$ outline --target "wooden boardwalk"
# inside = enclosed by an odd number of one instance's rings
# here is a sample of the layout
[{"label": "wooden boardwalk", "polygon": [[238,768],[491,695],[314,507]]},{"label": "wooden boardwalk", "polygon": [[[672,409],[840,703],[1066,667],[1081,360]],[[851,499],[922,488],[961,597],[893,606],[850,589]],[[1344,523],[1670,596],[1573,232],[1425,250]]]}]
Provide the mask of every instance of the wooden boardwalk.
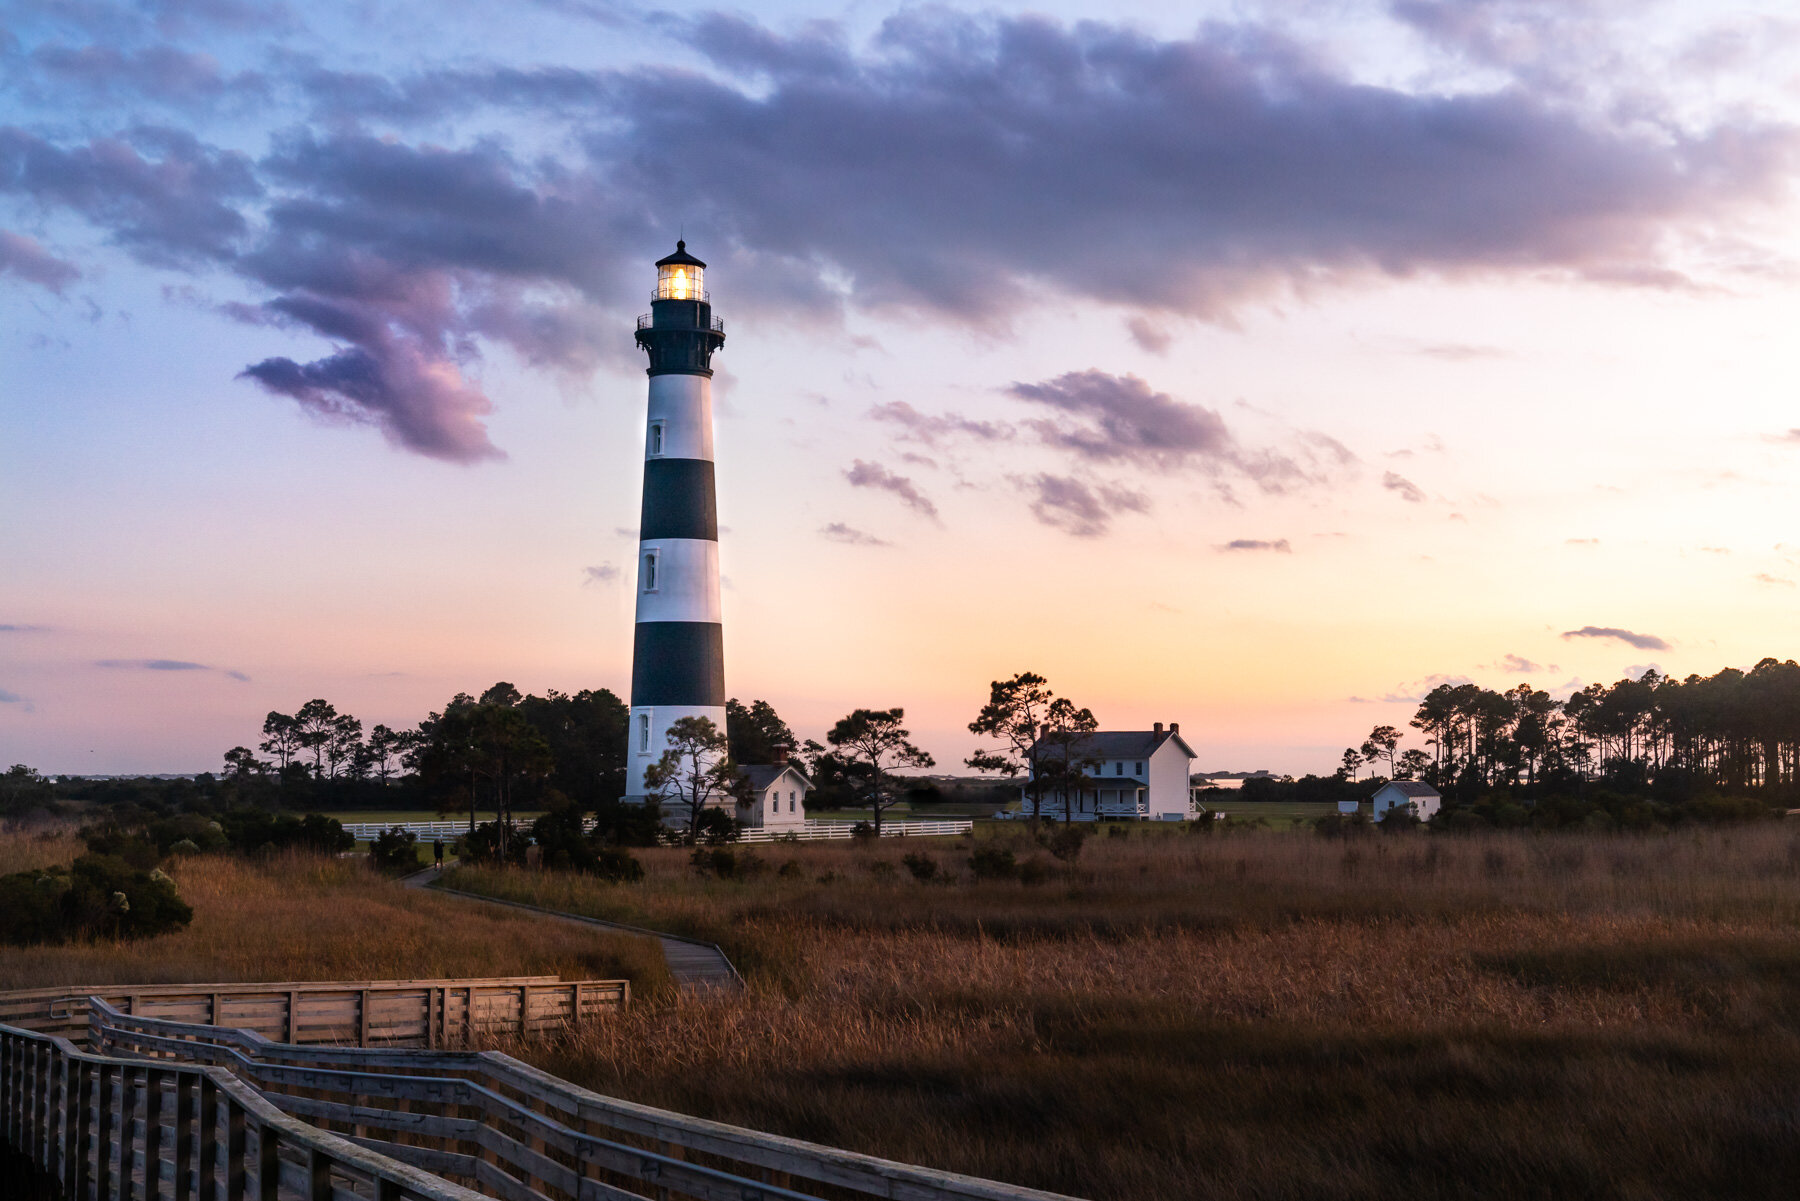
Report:
[{"label": "wooden boardwalk", "polygon": [[715,944],[634,926],[433,885],[437,874],[433,868],[405,878],[409,887],[422,888],[474,901],[520,909],[551,918],[657,940],[661,944],[666,964],[683,993],[702,995],[718,990],[734,991],[743,988],[742,978],[723,951]]},{"label": "wooden boardwalk", "polygon": [[[253,1030],[130,1014],[96,996],[87,999],[86,1050],[64,1037],[0,1023],[0,1142],[13,1154],[0,1157],[0,1198],[10,1201],[269,1201],[961,1201],[1073,1201],[1049,1193],[913,1166],[665,1111],[589,1092],[499,1053],[275,1043]],[[483,984],[471,982],[441,982],[455,990]]]}]

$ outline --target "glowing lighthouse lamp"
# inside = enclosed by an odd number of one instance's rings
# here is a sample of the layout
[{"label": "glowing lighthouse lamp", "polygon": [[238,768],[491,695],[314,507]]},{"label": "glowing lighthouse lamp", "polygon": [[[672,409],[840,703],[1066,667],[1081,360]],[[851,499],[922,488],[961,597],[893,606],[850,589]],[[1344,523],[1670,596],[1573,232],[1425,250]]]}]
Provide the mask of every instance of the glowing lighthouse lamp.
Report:
[{"label": "glowing lighthouse lamp", "polygon": [[675,253],[658,261],[651,313],[638,318],[636,341],[648,354],[648,401],[625,801],[638,804],[646,800],[645,773],[666,751],[668,729],[681,717],[706,716],[723,732],[725,715],[710,360],[724,341],[723,323],[713,317],[704,284],[705,265],[678,243]]}]

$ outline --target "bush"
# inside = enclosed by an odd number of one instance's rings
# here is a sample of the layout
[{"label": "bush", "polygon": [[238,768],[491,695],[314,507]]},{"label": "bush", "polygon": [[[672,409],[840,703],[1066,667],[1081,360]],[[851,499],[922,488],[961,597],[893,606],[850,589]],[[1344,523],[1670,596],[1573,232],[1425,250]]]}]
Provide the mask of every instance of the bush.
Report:
[{"label": "bush", "polygon": [[696,847],[689,858],[691,864],[700,875],[710,874],[720,879],[750,878],[766,870],[767,865],[758,855],[748,851],[741,852],[726,848]]},{"label": "bush", "polygon": [[[469,862],[496,865],[502,864],[502,828],[498,821],[481,824],[471,833],[458,840],[458,855]],[[508,821],[505,831],[505,850],[504,863],[519,866],[525,864],[528,838]]]},{"label": "bush", "polygon": [[416,834],[395,826],[381,833],[372,842],[369,854],[370,865],[380,871],[391,873],[408,872],[417,869]]},{"label": "bush", "polygon": [[601,848],[595,853],[592,874],[611,883],[633,883],[643,880],[645,870],[633,854],[622,848]]},{"label": "bush", "polygon": [[866,845],[873,842],[877,836],[874,826],[866,820],[860,820],[853,824],[850,831],[852,840],[857,843]]},{"label": "bush", "polygon": [[1093,828],[1076,825],[1066,825],[1050,835],[1045,844],[1053,856],[1067,863],[1073,863],[1079,856],[1086,839],[1093,833]]},{"label": "bush", "polygon": [[968,864],[976,880],[1016,879],[1019,869],[1014,853],[1010,848],[989,846],[976,849],[969,858]]},{"label": "bush", "polygon": [[779,878],[792,879],[803,877],[804,872],[798,860],[789,859],[782,864],[776,873]]},{"label": "bush", "polygon": [[0,940],[16,945],[62,942],[100,937],[142,938],[184,928],[192,921],[193,910],[181,899],[172,880],[158,869],[144,870],[117,857],[90,853],[77,858],[70,867],[18,873],[0,878]]},{"label": "bush", "polygon": [[1018,877],[1021,883],[1028,886],[1041,885],[1051,877],[1051,871],[1048,864],[1040,857],[1035,856],[1018,866]]},{"label": "bush", "polygon": [[695,829],[695,841],[710,846],[718,846],[735,841],[740,837],[741,827],[732,816],[721,809],[709,808],[701,813]]},{"label": "bush", "polygon": [[885,880],[893,878],[897,873],[894,862],[883,859],[869,861],[867,865],[868,872],[878,879]]},{"label": "bush", "polygon": [[271,814],[262,810],[245,810],[230,811],[220,818],[221,834],[231,849],[244,854],[292,849],[306,850],[321,854],[338,854],[353,849],[355,840],[336,819],[317,814],[308,814],[297,818],[291,814]]},{"label": "bush", "polygon": [[935,879],[938,873],[938,863],[928,855],[917,852],[910,852],[902,857],[902,863],[917,881],[926,882]]}]

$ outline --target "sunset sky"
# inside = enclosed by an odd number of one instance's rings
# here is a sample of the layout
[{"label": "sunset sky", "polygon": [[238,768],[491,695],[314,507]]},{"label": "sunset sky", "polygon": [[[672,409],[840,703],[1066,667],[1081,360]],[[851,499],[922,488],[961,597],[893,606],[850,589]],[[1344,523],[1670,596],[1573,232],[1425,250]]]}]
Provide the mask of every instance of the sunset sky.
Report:
[{"label": "sunset sky", "polygon": [[1378,721],[1402,725],[1437,678],[1568,690],[1657,667],[1677,675],[1800,655],[1800,208],[1800,23],[1789,6],[1505,0],[897,7],[871,2],[641,8],[598,1],[260,4],[231,0],[7,2],[0,16],[0,759],[58,772],[216,771],[224,749],[255,741],[264,713],[323,696],[368,722],[411,725],[458,690],[628,688],[645,382],[632,324],[678,234],[701,259],[728,335],[715,384],[728,691],[767,699],[806,738],[857,706],[904,706],[918,739],[952,769],[974,748],[966,729],[994,677],[1035,669],[1113,729],[1179,720],[1204,769],[1327,770]]}]

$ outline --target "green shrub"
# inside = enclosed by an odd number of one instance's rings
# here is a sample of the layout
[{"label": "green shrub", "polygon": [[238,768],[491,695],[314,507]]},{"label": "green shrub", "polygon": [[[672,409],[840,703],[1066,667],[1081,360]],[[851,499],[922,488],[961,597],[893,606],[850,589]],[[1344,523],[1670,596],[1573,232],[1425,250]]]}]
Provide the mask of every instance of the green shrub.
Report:
[{"label": "green shrub", "polygon": [[1041,885],[1049,879],[1052,873],[1048,864],[1041,857],[1035,856],[1018,866],[1018,877],[1021,883],[1028,886]]},{"label": "green shrub", "polygon": [[377,870],[390,873],[409,872],[417,868],[416,833],[395,826],[379,834],[372,842],[369,854],[370,864]]},{"label": "green shrub", "polygon": [[910,852],[902,857],[903,864],[915,879],[922,882],[931,881],[937,877],[938,867],[937,861],[924,853]]},{"label": "green shrub", "polygon": [[1094,832],[1092,827],[1070,824],[1050,834],[1045,845],[1055,857],[1065,862],[1072,863],[1078,858],[1087,838]]},{"label": "green shrub", "polygon": [[140,868],[116,856],[89,854],[78,857],[70,867],[18,873],[0,878],[0,940],[15,945],[62,942],[100,937],[143,938],[183,928],[191,922],[194,912],[180,897],[172,880],[159,870]]},{"label": "green shrub", "polygon": [[977,880],[1013,879],[1017,877],[1019,870],[1014,853],[1010,848],[988,846],[976,849],[969,858],[968,865]]}]

